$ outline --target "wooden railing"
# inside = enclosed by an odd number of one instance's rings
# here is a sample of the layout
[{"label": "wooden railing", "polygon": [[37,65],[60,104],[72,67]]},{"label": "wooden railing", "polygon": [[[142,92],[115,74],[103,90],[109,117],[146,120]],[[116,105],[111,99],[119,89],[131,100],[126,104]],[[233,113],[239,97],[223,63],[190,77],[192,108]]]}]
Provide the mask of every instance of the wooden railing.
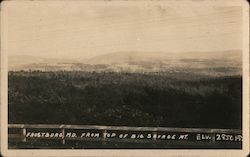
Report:
[{"label": "wooden railing", "polygon": [[174,143],[178,145],[207,145],[216,146],[221,145],[222,148],[224,144],[225,145],[240,148],[242,140],[242,131],[234,129],[218,129],[196,128],[179,128],[157,127],[138,127],[116,126],[106,126],[84,125],[56,125],[34,124],[8,124],[9,132],[9,144],[12,141],[19,141],[23,143],[27,143],[33,140],[52,140],[61,141],[62,146],[68,141],[72,141],[103,142],[123,143],[125,142],[146,144],[144,143],[153,144],[170,144]]}]

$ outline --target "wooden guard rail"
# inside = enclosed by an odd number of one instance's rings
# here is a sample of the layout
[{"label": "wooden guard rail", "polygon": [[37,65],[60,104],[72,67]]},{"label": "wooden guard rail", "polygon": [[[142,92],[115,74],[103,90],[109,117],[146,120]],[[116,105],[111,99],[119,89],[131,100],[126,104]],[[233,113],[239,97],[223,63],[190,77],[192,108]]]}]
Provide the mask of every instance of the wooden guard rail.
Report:
[{"label": "wooden guard rail", "polygon": [[[31,139],[34,137],[29,136],[31,131],[36,132],[47,130],[47,132],[56,132],[60,133],[60,136],[54,137],[47,137],[45,138],[41,137],[40,139],[51,139],[60,140],[62,144],[65,144],[66,140],[72,141],[73,140],[110,141],[123,142],[148,143],[156,141],[162,142],[162,140],[157,140],[158,135],[168,133],[172,135],[176,134],[176,140],[183,140],[183,142],[190,140],[194,142],[199,144],[200,141],[204,142],[213,143],[218,142],[217,136],[221,136],[222,142],[237,143],[241,143],[242,139],[242,130],[230,129],[218,129],[196,128],[179,128],[157,127],[138,127],[116,126],[107,126],[85,125],[60,125],[30,124],[8,124],[9,132],[9,140],[18,139],[25,143],[27,139]],[[72,136],[74,131],[79,133],[80,132],[100,132],[100,138],[91,138],[81,137],[78,135],[74,137]],[[152,134],[153,138],[149,139],[145,138],[142,139],[137,137],[132,139],[130,138],[125,138],[125,134],[132,135],[133,133],[144,134]],[[190,138],[188,140],[180,139],[181,134],[188,134]],[[205,135],[209,138],[207,139],[197,140],[197,136],[203,137],[201,136]],[[106,136],[108,134],[114,132],[117,136],[113,138]],[[10,131],[14,129],[19,130],[16,134]],[[227,137],[225,141],[224,136]],[[38,139],[40,138],[35,137],[34,138]],[[211,138],[208,137],[211,136]]]}]

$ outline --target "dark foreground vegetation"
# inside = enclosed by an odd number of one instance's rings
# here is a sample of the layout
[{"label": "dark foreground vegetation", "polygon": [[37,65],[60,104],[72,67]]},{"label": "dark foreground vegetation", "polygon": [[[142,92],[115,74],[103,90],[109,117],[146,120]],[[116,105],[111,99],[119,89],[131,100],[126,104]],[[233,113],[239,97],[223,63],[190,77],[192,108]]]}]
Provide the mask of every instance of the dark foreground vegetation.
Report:
[{"label": "dark foreground vegetation", "polygon": [[106,72],[108,73],[84,72],[9,72],[9,123],[21,123],[30,124],[34,123],[47,124],[79,124],[83,125],[150,126],[181,127],[222,128],[241,129],[241,89],[242,81],[241,76],[215,77],[204,77],[192,75],[163,73],[155,73],[139,74]]}]

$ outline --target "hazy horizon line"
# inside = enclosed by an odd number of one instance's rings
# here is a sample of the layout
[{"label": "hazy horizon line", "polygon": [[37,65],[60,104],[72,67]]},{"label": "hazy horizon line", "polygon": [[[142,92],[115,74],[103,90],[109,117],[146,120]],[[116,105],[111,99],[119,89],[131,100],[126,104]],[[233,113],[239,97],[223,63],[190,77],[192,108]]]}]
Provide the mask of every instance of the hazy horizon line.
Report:
[{"label": "hazy horizon line", "polygon": [[32,57],[36,58],[51,59],[66,59],[70,60],[89,59],[96,57],[103,56],[111,54],[128,53],[136,52],[137,53],[143,53],[148,54],[152,53],[169,54],[176,54],[193,53],[203,53],[220,52],[227,52],[232,51],[230,52],[238,51],[242,51],[242,49],[229,49],[227,50],[208,51],[140,51],[136,50],[130,51],[115,51],[103,54],[91,56],[89,57],[70,57],[72,58],[66,57],[52,57],[52,58],[48,56],[28,55],[27,54],[23,55],[16,55],[10,54],[12,55],[8,55],[7,54],[8,58],[13,57]]}]

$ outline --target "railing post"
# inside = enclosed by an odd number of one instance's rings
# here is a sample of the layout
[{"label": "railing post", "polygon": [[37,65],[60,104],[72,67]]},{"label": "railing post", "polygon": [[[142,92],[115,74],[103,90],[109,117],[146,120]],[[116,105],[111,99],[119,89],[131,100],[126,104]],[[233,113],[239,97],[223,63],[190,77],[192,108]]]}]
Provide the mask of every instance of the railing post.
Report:
[{"label": "railing post", "polygon": [[107,130],[105,128],[102,132],[103,136],[103,140],[102,138],[103,142],[102,142],[105,146],[106,142],[106,136]]},{"label": "railing post", "polygon": [[62,144],[65,144],[65,129],[63,128],[61,129],[62,135]]},{"label": "railing post", "polygon": [[23,137],[22,141],[25,142],[26,142],[26,128],[24,126],[22,129],[22,135]]},{"label": "railing post", "polygon": [[153,140],[156,141],[157,139],[157,132],[154,131],[153,134]]},{"label": "railing post", "polygon": [[106,136],[107,130],[103,130],[103,135],[104,141],[106,138]]}]

